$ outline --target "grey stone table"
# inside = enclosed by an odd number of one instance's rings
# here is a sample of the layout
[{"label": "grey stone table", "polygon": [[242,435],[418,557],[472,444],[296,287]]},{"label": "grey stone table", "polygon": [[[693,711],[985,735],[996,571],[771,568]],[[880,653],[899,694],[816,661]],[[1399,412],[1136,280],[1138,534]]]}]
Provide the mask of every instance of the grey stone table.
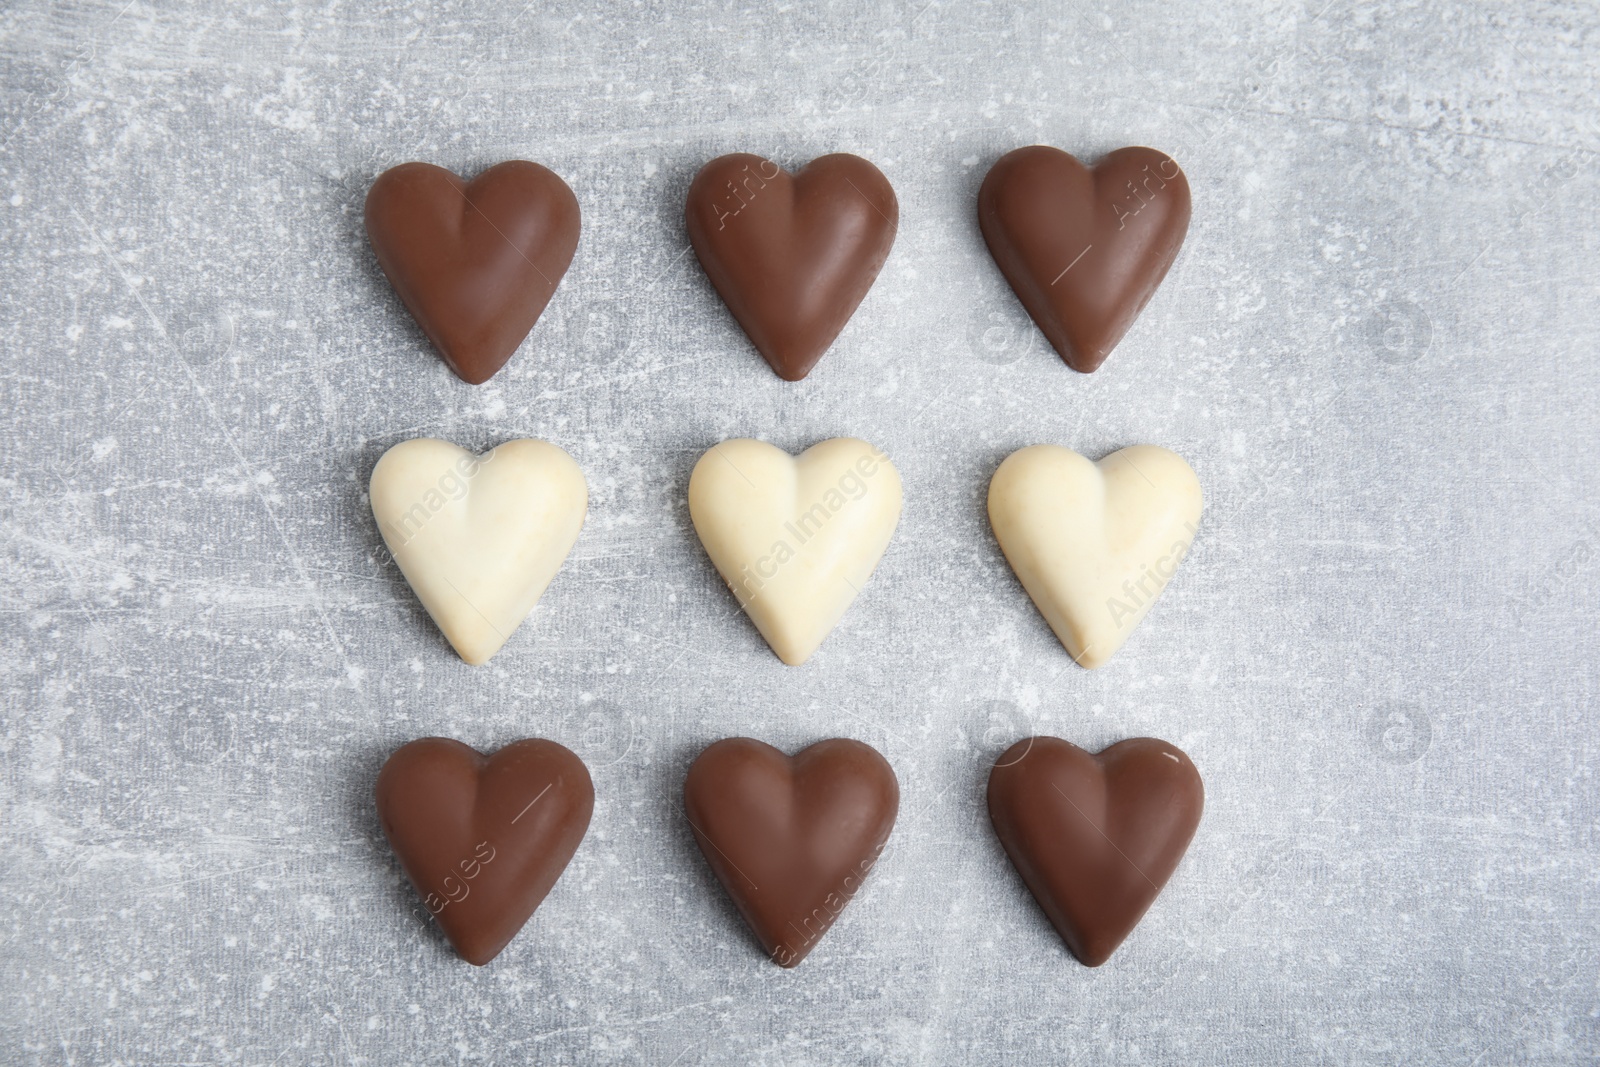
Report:
[{"label": "grey stone table", "polygon": [[[1600,1054],[1600,733],[1596,730],[1600,447],[1600,10],[1590,3],[1113,5],[909,4],[768,5],[22,0],[0,13],[0,400],[3,404],[0,827],[0,1062],[62,1064],[1593,1063]],[[497,962],[477,970],[452,957],[386,850],[369,799],[377,767],[403,741],[436,733],[487,749],[528,734],[561,740],[593,768],[598,800],[589,837],[537,917]],[[733,733],[793,747],[838,734],[875,744],[898,770],[904,805],[889,851],[836,928],[797,972],[766,963],[699,856],[677,804],[684,768],[705,743]],[[994,755],[1033,731],[1096,748],[1126,736],[1159,735],[1190,752],[1208,784],[1207,816],[1172,884],[1112,962],[1090,971],[1068,957],[989,832],[981,792]],[[514,435],[549,438],[580,460],[592,490],[589,524],[531,623],[484,669],[457,660],[382,552],[363,488],[385,447],[424,434],[483,449]],[[1174,271],[1112,359],[1093,377],[1067,371],[1033,329],[985,253],[972,206],[981,175],[1002,151],[1039,141],[1089,157],[1131,142],[1170,150],[1191,177],[1195,220]],[[487,386],[465,387],[432,355],[376,268],[359,221],[365,188],[388,165],[423,158],[468,174],[510,156],[538,159],[566,178],[584,205],[584,233],[574,266],[526,348]],[[803,384],[769,374],[686,251],[681,198],[699,163],[737,149],[793,165],[835,149],[869,156],[897,187],[903,222],[888,267],[832,352]],[[792,450],[844,433],[880,444],[905,476],[906,513],[876,577],[811,664],[787,669],[768,651],[707,562],[686,519],[685,482],[698,452],[726,436],[762,436]],[[1106,669],[1073,667],[1011,575],[986,526],[984,487],[1004,454],[1043,440],[1099,455],[1134,441],[1165,444],[1192,460],[1209,497],[1194,553],[1150,619]]]}]

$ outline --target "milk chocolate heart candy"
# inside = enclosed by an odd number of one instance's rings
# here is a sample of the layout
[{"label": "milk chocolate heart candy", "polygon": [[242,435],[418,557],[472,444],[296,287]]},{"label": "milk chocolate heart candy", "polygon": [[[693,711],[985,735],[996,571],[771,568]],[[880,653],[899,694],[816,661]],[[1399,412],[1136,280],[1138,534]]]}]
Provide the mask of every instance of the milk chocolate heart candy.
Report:
[{"label": "milk chocolate heart candy", "polygon": [[569,553],[585,520],[588,490],[581,470],[569,454],[548,442],[526,439],[509,441],[480,457],[440,439],[413,439],[391,447],[374,467],[370,484],[371,505],[386,544],[404,576],[452,646],[469,663],[480,666],[493,656],[532,610]]},{"label": "milk chocolate heart candy", "polygon": [[830,154],[813,160],[792,177],[773,162],[743,153],[719,157],[704,166],[691,184],[686,203],[686,230],[703,268],[745,333],[778,375],[789,382],[804,378],[828,349],[865,296],[889,255],[898,224],[898,202],[886,177],[868,161],[850,154]]},{"label": "milk chocolate heart candy", "polygon": [[1069,367],[1086,373],[1097,369],[1124,335],[1165,277],[1185,237],[1192,212],[1187,178],[1171,158],[1150,148],[1119,148],[1090,169],[1060,149],[1041,145],[1013,150],[994,163],[979,192],[979,223],[991,254],[1031,317]]},{"label": "milk chocolate heart candy", "polygon": [[425,163],[406,163],[382,173],[370,188],[365,207],[366,229],[379,263],[415,320],[456,374],[471,385],[487,381],[507,362],[540,317],[572,260],[580,232],[580,208],[571,190],[557,175],[537,163],[515,160],[494,165],[468,184],[446,169]]},{"label": "milk chocolate heart candy", "polygon": [[1022,878],[1073,954],[1091,968],[1104,963],[1143,917],[1180,862],[1198,826],[1203,806],[1203,786],[1197,770],[1183,751],[1152,737],[1122,740],[1095,756],[1057,737],[1034,737],[1016,743],[996,762],[988,784],[988,806],[995,831]]},{"label": "milk chocolate heart candy", "polygon": [[376,781],[375,798],[382,827],[408,878],[458,953],[471,964],[484,965],[496,956],[527,922],[571,860],[589,824],[595,798],[586,766],[571,751],[549,740],[519,740],[486,757],[459,741],[429,737],[404,745],[387,760]]},{"label": "milk chocolate heart candy", "polygon": [[791,758],[770,745],[748,738],[730,738],[713,743],[691,764],[684,787],[685,811],[702,853],[773,961],[784,967],[795,967],[814,947],[839,916],[877,860],[891,832],[898,811],[899,789],[892,768],[876,750],[858,741],[838,738],[817,742]]},{"label": "milk chocolate heart candy", "polygon": [[803,664],[837,624],[873,572],[896,528],[902,505],[901,479],[886,455],[863,440],[838,438],[818,443],[797,458],[769,444],[749,439],[726,440],[705,453],[694,468],[689,485],[689,511],[694,526],[711,560],[772,649],[786,665]]},{"label": "milk chocolate heart candy", "polygon": [[1083,667],[1096,668],[1108,661],[1140,623],[1188,553],[1202,509],[1202,493],[1194,472],[1182,458],[1159,446],[1137,445],[1118,451],[1096,463],[1057,445],[1035,445],[1015,452],[1002,463],[991,480],[987,510],[997,540],[1019,580],[1071,656]]}]

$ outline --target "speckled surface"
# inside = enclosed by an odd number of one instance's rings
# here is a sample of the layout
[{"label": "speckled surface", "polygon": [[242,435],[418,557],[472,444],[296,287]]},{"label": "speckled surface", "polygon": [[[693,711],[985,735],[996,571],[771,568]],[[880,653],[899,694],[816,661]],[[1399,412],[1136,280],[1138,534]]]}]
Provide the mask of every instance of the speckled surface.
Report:
[{"label": "speckled surface", "polygon": [[[7,1064],[574,1063],[1592,1064],[1600,1053],[1600,736],[1595,728],[1600,577],[1600,227],[1600,9],[1581,3],[1038,6],[926,3],[808,7],[354,2],[22,2],[0,11],[0,401],[3,405],[0,826],[0,1058]],[[536,918],[496,963],[478,971],[452,957],[383,847],[369,793],[388,751],[430,733],[488,748],[530,734],[567,743],[592,767],[598,799],[589,837]],[[1037,730],[1091,747],[1150,733],[1187,749],[1206,778],[1208,813],[1173,882],[1111,964],[1092,972],[1070,960],[1007,864],[981,807],[987,765],[1011,740]],[[880,865],[821,947],[793,974],[764,961],[698,855],[677,803],[685,766],[706,742],[732,733],[793,747],[835,734],[876,744],[900,775],[903,813]],[[524,434],[552,439],[579,459],[593,494],[587,528],[534,618],[486,669],[456,660],[381,551],[363,485],[384,447],[423,434],[481,448]],[[1195,221],[1171,276],[1103,371],[1080,377],[1047,351],[984,252],[972,209],[981,174],[1002,151],[1038,140],[1087,156],[1139,142],[1172,152],[1195,189]],[[576,262],[528,346],[486,387],[461,385],[430,352],[379,274],[359,224],[365,187],[386,166],[422,158],[469,174],[508,156],[537,159],[567,178],[586,216]],[[905,479],[906,513],[877,575],[811,664],[787,669],[766,649],[702,554],[685,515],[684,484],[698,452],[728,435],[761,435],[792,450],[841,433],[866,437],[892,454]],[[700,162],[738,149],[794,165],[833,149],[869,156],[899,192],[902,228],[885,272],[832,352],[805,383],[781,383],[752,352],[686,250],[680,199]],[[1098,455],[1134,441],[1164,444],[1191,459],[1209,496],[1195,550],[1160,605],[1107,669],[1074,668],[1007,570],[983,517],[985,481],[1005,453],[1040,440]]]}]

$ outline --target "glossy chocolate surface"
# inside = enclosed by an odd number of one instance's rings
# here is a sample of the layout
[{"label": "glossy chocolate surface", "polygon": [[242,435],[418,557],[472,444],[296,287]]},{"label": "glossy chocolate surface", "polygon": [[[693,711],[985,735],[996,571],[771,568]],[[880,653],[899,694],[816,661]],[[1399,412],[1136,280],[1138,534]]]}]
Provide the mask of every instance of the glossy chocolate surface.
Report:
[{"label": "glossy chocolate surface", "polygon": [[1199,773],[1185,754],[1166,742],[1150,738],[1125,739],[1095,755],[1056,737],[1034,737],[1017,742],[1000,757],[990,775],[987,804],[996,833],[1023,879],[1073,954],[1088,967],[1104,963],[1143,917],[1174,872],[1198,826],[1205,798]]},{"label": "glossy chocolate surface", "polygon": [[576,197],[561,178],[537,163],[513,159],[493,166],[468,183],[443,168],[420,162],[402,164],[379,175],[366,198],[365,219],[368,235],[382,269],[417,322],[454,372],[469,384],[482,384],[499,371],[531,331],[571,263],[579,239],[580,213]]},{"label": "glossy chocolate surface", "polygon": [[772,746],[750,738],[728,738],[711,745],[691,764],[684,787],[685,811],[703,855],[773,961],[786,968],[798,965],[831,927],[875,863],[890,834],[898,811],[899,787],[890,765],[876,750],[858,741],[835,738],[812,744],[791,758]]},{"label": "glossy chocolate surface", "polygon": [[887,259],[898,227],[898,202],[887,178],[869,161],[850,154],[830,154],[813,160],[792,177],[776,164],[755,155],[741,153],[719,157],[704,165],[689,188],[686,205],[686,230],[703,269],[755,347],[779,376],[792,382],[804,378],[827,351],[867,293]]},{"label": "glossy chocolate surface", "polygon": [[1187,178],[1172,158],[1150,148],[1130,147],[1115,150],[1091,168],[1057,148],[1032,145],[1009,152],[994,164],[979,190],[979,224],[992,256],[1035,323],[1068,365],[1084,373],[1096,370],[1121,340],[1166,275],[1183,242],[1192,212]]},{"label": "glossy chocolate surface", "polygon": [[575,754],[557,743],[539,739],[516,740],[488,757],[455,740],[426,737],[400,747],[385,763],[376,781],[376,803],[383,830],[413,886],[458,953],[469,962],[481,966],[494,958],[522,928],[559,878],[583,838],[593,810],[594,794],[588,770]]}]

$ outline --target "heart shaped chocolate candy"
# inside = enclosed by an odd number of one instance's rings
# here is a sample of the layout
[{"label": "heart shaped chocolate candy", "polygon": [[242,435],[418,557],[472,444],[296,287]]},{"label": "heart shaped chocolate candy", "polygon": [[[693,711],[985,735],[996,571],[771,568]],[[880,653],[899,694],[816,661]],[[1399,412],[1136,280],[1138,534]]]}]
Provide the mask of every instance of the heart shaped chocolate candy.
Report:
[{"label": "heart shaped chocolate candy", "polygon": [[575,754],[557,743],[540,739],[517,740],[487,758],[458,740],[425,738],[405,744],[388,758],[378,777],[374,794],[382,827],[408,878],[458,953],[471,964],[482,965],[492,961],[527,922],[563,872],[585,834],[593,809],[594,793],[588,770]]},{"label": "heart shaped chocolate candy", "polygon": [[1091,169],[1057,148],[1031,145],[1001,156],[988,173],[979,192],[979,225],[995,261],[1034,321],[1069,367],[1085,373],[1097,369],[1128,330],[1164,278],[1183,242],[1191,216],[1190,190],[1183,172],[1170,157],[1151,148],[1131,147],[1114,150]]},{"label": "heart shaped chocolate candy", "polygon": [[467,383],[481,384],[497,373],[531,331],[571,263],[579,238],[580,214],[576,197],[560,177],[537,163],[515,160],[494,165],[468,184],[446,169],[418,161],[397,166],[380,175],[368,193],[365,208],[366,230],[381,267],[411,314],[454,372]]},{"label": "heart shaped chocolate candy", "polygon": [[870,746],[848,739],[830,739],[808,746],[792,758],[770,745],[748,738],[729,738],[710,745],[691,765],[684,786],[685,811],[702,853],[773,961],[786,968],[799,964],[835,922],[877,860],[893,828],[899,805],[898,781],[886,760]]},{"label": "heart shaped chocolate candy", "polygon": [[1073,954],[1091,968],[1105,962],[1139,922],[1173,874],[1196,831],[1203,809],[1203,786],[1196,768],[1184,753],[1164,741],[1144,737],[1120,741],[1095,756],[1057,737],[1033,737],[1018,742],[1004,753],[991,771],[987,804],[995,831],[1017,870]]},{"label": "heart shaped chocolate candy", "polygon": [[850,154],[830,154],[813,160],[792,177],[770,160],[744,153],[718,157],[705,165],[691,184],[686,201],[686,230],[702,267],[749,338],[780,378],[793,382],[805,378],[833,342],[873,284],[888,257],[898,225],[898,203],[890,183],[872,163]]}]

